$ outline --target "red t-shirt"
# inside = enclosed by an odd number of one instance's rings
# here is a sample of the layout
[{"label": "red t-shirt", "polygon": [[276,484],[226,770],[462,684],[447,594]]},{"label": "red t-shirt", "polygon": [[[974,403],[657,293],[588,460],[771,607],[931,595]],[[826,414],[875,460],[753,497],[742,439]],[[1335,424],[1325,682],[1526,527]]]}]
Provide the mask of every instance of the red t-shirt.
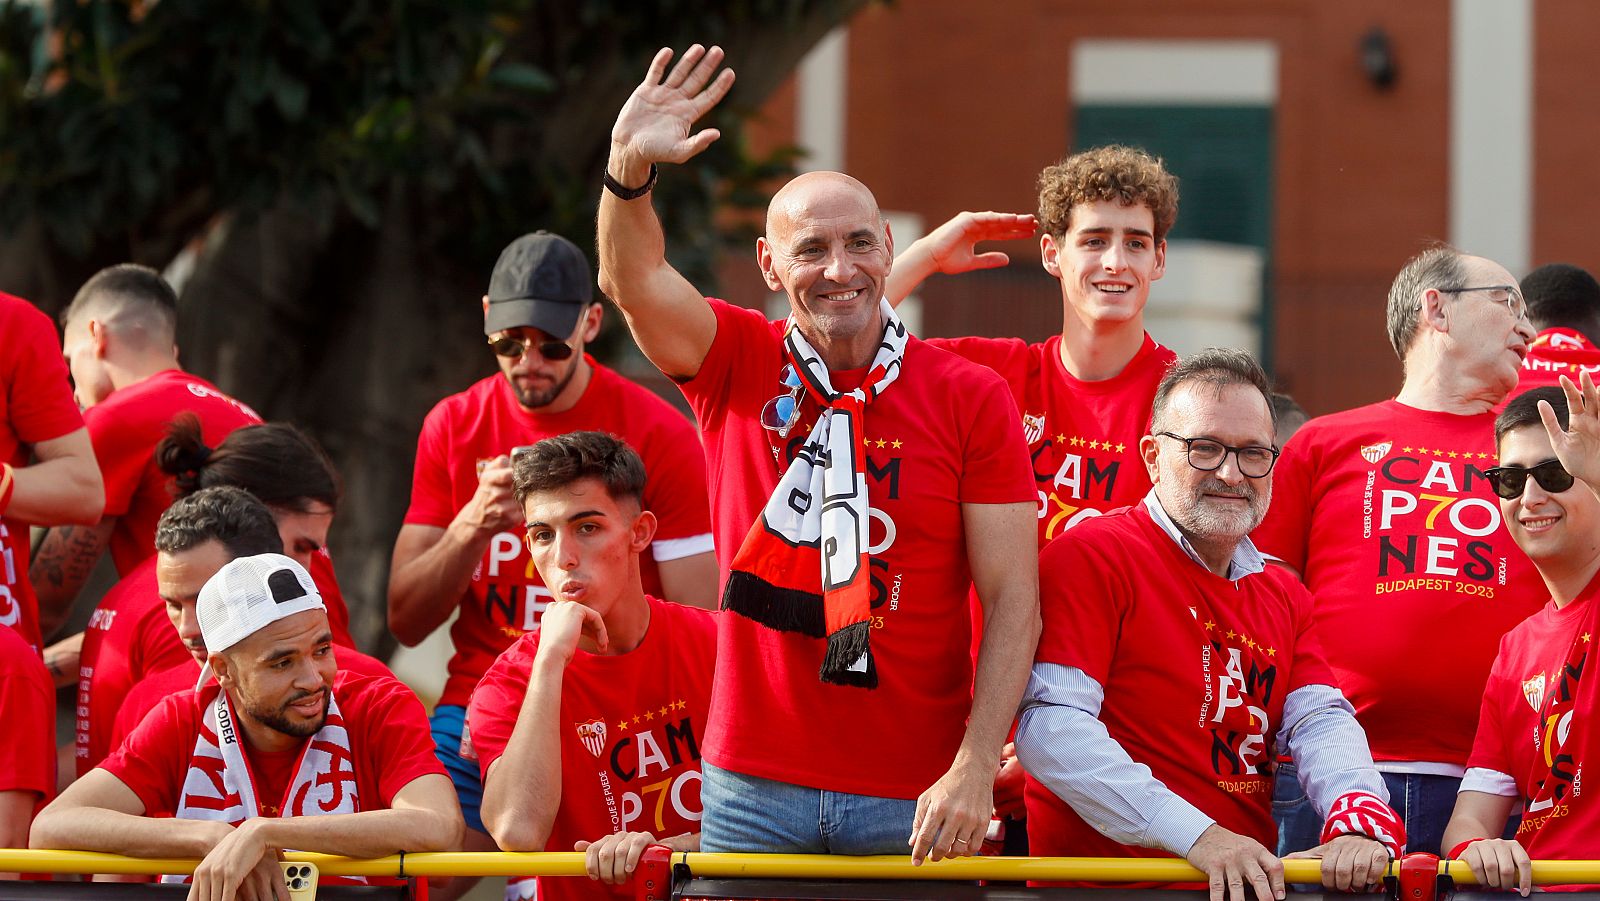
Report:
[{"label": "red t-shirt", "polygon": [[1042,343],[1029,344],[1017,339],[980,338],[928,339],[929,343],[996,370],[1006,381],[1020,409],[1038,494],[1040,546],[1083,519],[1138,502],[1152,486],[1138,449],[1139,440],[1147,433],[1153,398],[1161,378],[1177,359],[1175,354],[1146,335],[1138,353],[1115,377],[1099,381],[1082,381],[1067,371],[1061,360],[1059,334]]},{"label": "red t-shirt", "polygon": [[1559,376],[1565,375],[1576,384],[1582,372],[1588,371],[1593,378],[1600,379],[1600,351],[1581,333],[1575,330],[1562,328],[1551,328],[1540,332],[1530,347],[1529,353],[1522,363],[1517,386],[1511,397],[1536,387],[1559,385]]},{"label": "red t-shirt", "polygon": [[[1467,766],[1497,771],[1514,779],[1522,802],[1530,806],[1538,792],[1540,775],[1551,770],[1540,761],[1543,745],[1553,742],[1556,716],[1546,716],[1579,631],[1592,623],[1594,597],[1600,592],[1599,578],[1563,609],[1551,602],[1504,635],[1484,690],[1477,732]],[[1600,811],[1591,800],[1580,803],[1559,803],[1541,810],[1525,810],[1518,838],[1534,859],[1588,859],[1596,856]],[[1578,750],[1578,761],[1592,756],[1596,734],[1592,722],[1587,726],[1588,746]],[[1574,710],[1574,717],[1593,717],[1595,710]]]},{"label": "red t-shirt", "polygon": [[[776,631],[739,615],[720,616],[717,670],[705,754],[714,765],[753,776],[829,790],[914,799],[946,771],[962,738],[971,703],[972,675],[968,590],[971,583],[961,505],[1034,502],[1034,489],[1016,406],[998,375],[912,337],[898,379],[865,410],[866,481],[871,508],[872,647],[881,683],[875,691],[829,684],[818,677],[826,642],[800,634]],[[760,312],[710,300],[717,319],[717,335],[697,376],[681,385],[699,421],[707,450],[719,560],[723,574],[777,483],[780,472],[758,414],[769,399],[781,392],[781,323],[767,321]],[[788,454],[801,446],[807,426],[790,432]],[[835,374],[835,387],[866,375],[860,371]]]},{"label": "red t-shirt", "polygon": [[[476,492],[480,463],[549,437],[587,429],[611,433],[626,441],[643,459],[647,475],[644,504],[660,521],[651,552],[641,557],[641,574],[646,592],[662,594],[657,562],[711,551],[704,459],[692,425],[661,398],[590,359],[594,375],[576,406],[560,414],[531,413],[520,407],[505,376],[497,373],[440,402],[425,419],[418,445],[411,503],[403,522],[445,528]],[[534,567],[519,529],[495,534],[471,580],[451,632],[455,652],[447,666],[449,676],[439,704],[464,706],[475,684],[502,651],[524,633],[534,630],[550,595]]]},{"label": "red t-shirt", "polygon": [[[563,677],[560,714],[561,802],[545,849],[570,852],[578,840],[592,841],[618,831],[648,831],[660,838],[700,831],[700,740],[706,725],[716,647],[715,615],[707,611],[648,598],[652,617],[642,643],[624,655],[599,655],[577,650]],[[524,635],[500,655],[473,692],[467,716],[467,733],[483,774],[504,754],[521,709],[538,647],[538,632]],[[586,879],[540,878],[537,892],[541,899],[604,897],[633,898],[633,886],[606,887]]]},{"label": "red t-shirt", "polygon": [[[1099,720],[1134,761],[1148,766],[1154,778],[1225,827],[1272,847],[1277,837],[1271,810],[1275,741],[1286,695],[1303,686],[1334,682],[1312,629],[1311,596],[1292,575],[1275,566],[1232,582],[1194,562],[1140,504],[1087,522],[1045,548],[1039,561],[1043,630],[1036,660],[1080,669],[1105,689]],[[1169,857],[1165,851],[1121,845],[1094,830],[1047,788],[1029,777],[1026,788],[1031,853],[1045,855]]]},{"label": "red t-shirt", "polygon": [[[424,709],[410,689],[395,679],[340,672],[334,680],[334,694],[346,724],[358,792],[363,810],[389,809],[396,793],[422,775],[445,773],[436,756]],[[148,817],[175,813],[207,704],[215,698],[216,688],[173,694],[164,699],[100,766],[128,786],[141,799]],[[274,816],[293,776],[299,748],[283,753],[265,753],[252,748],[247,741],[244,745],[260,804]]]},{"label": "red t-shirt", "polygon": [[[201,665],[186,654],[184,662],[144,676],[128,690],[120,706],[114,712],[106,753],[119,747],[144,719],[166,697],[175,693],[194,692],[201,670]],[[392,671],[381,661],[343,644],[336,639],[334,649],[338,670],[360,676],[394,678]]]},{"label": "red t-shirt", "polygon": [[1537,609],[1548,596],[1538,573],[1509,536],[1484,471],[1497,463],[1492,413],[1469,416],[1419,410],[1392,400],[1309,421],[1288,443],[1274,473],[1273,498],[1266,519],[1252,536],[1259,548],[1298,569],[1316,600],[1317,622],[1331,666],[1365,731],[1375,760],[1465,764],[1483,686],[1501,634]]},{"label": "red t-shirt", "polygon": [[[0,292],[0,392],[0,461],[19,468],[28,465],[33,444],[63,437],[84,426],[74,399],[55,326],[45,314],[23,299]],[[29,524],[0,514],[0,624],[16,629],[36,651],[40,644],[36,599],[28,576]]]},{"label": "red t-shirt", "polygon": [[56,764],[54,743],[55,691],[51,678],[35,650],[14,630],[0,628],[0,723],[4,723],[9,736],[0,745],[0,792],[23,791],[37,794],[35,812],[54,794],[56,783]]},{"label": "red t-shirt", "polygon": [[[135,684],[149,675],[194,661],[167,615],[156,578],[156,555],[152,555],[108,591],[90,617],[81,648],[76,719],[75,765],[79,777],[95,767],[116,745],[112,740],[113,725]],[[313,557],[310,574],[324,598],[336,644],[354,647],[347,628],[348,614],[336,583],[332,563],[322,551]]]},{"label": "red t-shirt", "polygon": [[205,443],[214,449],[233,429],[262,422],[253,410],[228,396],[203,379],[176,369],[163,371],[133,385],[113,392],[107,399],[87,409],[84,416],[106,487],[105,517],[119,517],[108,544],[118,574],[125,576],[154,552],[154,534],[159,517],[174,502],[170,487],[171,478],[159,468],[153,451],[165,434],[168,424],[181,413],[192,412],[199,418]]}]

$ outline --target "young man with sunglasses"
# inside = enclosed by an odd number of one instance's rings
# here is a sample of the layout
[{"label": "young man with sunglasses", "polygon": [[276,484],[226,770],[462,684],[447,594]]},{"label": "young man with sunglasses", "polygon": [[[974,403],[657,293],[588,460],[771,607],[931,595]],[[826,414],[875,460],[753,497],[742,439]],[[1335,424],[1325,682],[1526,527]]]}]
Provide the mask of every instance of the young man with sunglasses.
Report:
[{"label": "young man with sunglasses", "polygon": [[[540,579],[522,539],[522,511],[513,496],[512,457],[516,448],[571,431],[593,430],[617,434],[642,456],[648,476],[643,497],[661,525],[643,562],[642,579],[652,595],[707,608],[716,600],[716,565],[712,550],[704,459],[693,426],[664,401],[583,353],[600,329],[603,309],[595,297],[593,272],[583,252],[570,241],[544,231],[518,238],[501,253],[483,301],[486,334],[501,371],[440,402],[425,420],[418,446],[411,504],[395,545],[388,596],[389,625],[402,644],[415,645],[459,610],[451,632],[455,652],[448,664],[449,677],[432,721],[438,750],[456,783],[468,825],[467,849],[494,849],[478,815],[481,782],[476,763],[460,758],[463,718],[470,693],[496,656],[523,634],[535,630],[551,594]],[[444,892],[448,898],[463,884],[458,879]]]},{"label": "young man with sunglasses", "polygon": [[1274,762],[1284,752],[1301,757],[1302,777],[1320,815],[1324,884],[1337,890],[1370,890],[1406,839],[1350,707],[1337,686],[1311,628],[1312,598],[1290,573],[1266,564],[1248,536],[1265,514],[1273,493],[1274,425],[1268,380],[1257,363],[1243,351],[1212,349],[1179,362],[1160,382],[1153,400],[1151,431],[1138,446],[1154,488],[1140,504],[1087,520],[1044,548],[1039,571],[1044,629],[1016,734],[1016,750],[1026,770],[1031,853],[1042,855],[1181,856],[1208,874],[1211,901],[1273,901],[1284,897],[1282,866],[1271,850],[1276,838],[1270,803]]},{"label": "young man with sunglasses", "polygon": [[[1548,593],[1548,604],[1503,635],[1483,694],[1476,736],[1444,840],[1449,857],[1467,861],[1482,885],[1528,893],[1531,887],[1530,859],[1588,859],[1597,856],[1600,812],[1580,790],[1583,764],[1596,745],[1597,681],[1588,658],[1600,625],[1600,495],[1600,395],[1588,373],[1581,374],[1582,389],[1563,376],[1561,387],[1540,387],[1514,397],[1494,423],[1500,465],[1487,470],[1510,533],[1538,569]],[[1501,838],[1518,806],[1523,809],[1514,840]]]},{"label": "young man with sunglasses", "polygon": [[[1026,677],[1038,624],[1033,485],[1016,406],[997,374],[911,337],[884,298],[894,241],[868,187],[840,172],[810,172],[789,182],[773,196],[756,253],[766,286],[788,296],[787,322],[701,295],[665,258],[663,229],[648,198],[659,164],[686,162],[716,140],[717,130],[690,131],[734,83],[720,49],[695,46],[668,72],[672,50],[661,50],[617,117],[599,211],[601,285],[622,309],[645,355],[680,384],[699,421],[714,474],[714,518],[725,581],[710,721],[704,744],[702,850],[863,854],[910,852],[914,860],[974,853],[990,823],[995,766]],[[986,625],[973,676],[968,591],[975,585]]]},{"label": "young man with sunglasses", "polygon": [[[1403,367],[1404,383],[1395,399],[1311,420],[1286,445],[1277,468],[1274,503],[1253,539],[1262,551],[1298,572],[1316,600],[1317,622],[1330,665],[1356,711],[1396,806],[1406,811],[1410,850],[1437,853],[1470,749],[1479,698],[1500,636],[1544,602],[1536,571],[1509,536],[1485,473],[1495,462],[1492,409],[1512,390],[1534,334],[1513,277],[1495,262],[1440,245],[1414,256],[1397,275],[1388,296],[1388,334]],[[1322,823],[1300,792],[1292,764],[1279,773],[1280,854],[1315,844]],[[1454,638],[1448,654],[1432,653],[1442,623]]]}]

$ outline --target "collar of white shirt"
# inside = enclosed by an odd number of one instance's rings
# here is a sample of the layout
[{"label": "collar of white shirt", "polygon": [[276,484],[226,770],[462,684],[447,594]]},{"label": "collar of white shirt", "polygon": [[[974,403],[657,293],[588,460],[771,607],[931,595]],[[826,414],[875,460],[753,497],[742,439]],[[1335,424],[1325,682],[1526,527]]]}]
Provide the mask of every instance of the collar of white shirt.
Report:
[{"label": "collar of white shirt", "polygon": [[[1176,542],[1193,561],[1204,568],[1210,569],[1162,506],[1153,487],[1143,500],[1152,518],[1165,533]],[[1264,557],[1246,535],[1235,548],[1230,560],[1227,578],[1235,582],[1249,575],[1263,572],[1265,567]]]}]

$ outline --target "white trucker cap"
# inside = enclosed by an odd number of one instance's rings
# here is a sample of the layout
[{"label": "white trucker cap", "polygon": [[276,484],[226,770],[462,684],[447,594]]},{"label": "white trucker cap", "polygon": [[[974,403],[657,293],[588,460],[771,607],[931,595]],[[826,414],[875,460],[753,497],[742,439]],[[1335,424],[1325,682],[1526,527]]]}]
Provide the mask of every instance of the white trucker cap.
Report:
[{"label": "white trucker cap", "polygon": [[[309,574],[298,562],[284,555],[270,553],[236,559],[228,563],[205,583],[197,599],[196,616],[208,653],[224,652],[261,629],[285,617],[311,610],[326,610],[323,599]],[[197,689],[212,676],[208,663],[203,669]]]}]

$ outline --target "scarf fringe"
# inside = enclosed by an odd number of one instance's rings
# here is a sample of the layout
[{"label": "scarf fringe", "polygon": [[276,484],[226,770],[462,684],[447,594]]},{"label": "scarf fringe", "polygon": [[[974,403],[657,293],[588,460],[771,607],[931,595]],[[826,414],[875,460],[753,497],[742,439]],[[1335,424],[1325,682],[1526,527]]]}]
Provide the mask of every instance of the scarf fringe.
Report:
[{"label": "scarf fringe", "polygon": [[[870,639],[871,625],[869,621],[861,621],[842,628],[828,636],[826,652],[819,673],[821,680],[829,683],[854,687],[876,688],[879,682],[874,659],[870,651]],[[861,660],[864,655],[866,659],[866,670],[851,670],[851,666]]]},{"label": "scarf fringe", "polygon": [[724,591],[721,608],[739,614],[775,630],[801,633],[814,638],[822,638],[825,634],[823,597],[819,594],[775,585],[747,572],[735,570],[730,572]]}]

